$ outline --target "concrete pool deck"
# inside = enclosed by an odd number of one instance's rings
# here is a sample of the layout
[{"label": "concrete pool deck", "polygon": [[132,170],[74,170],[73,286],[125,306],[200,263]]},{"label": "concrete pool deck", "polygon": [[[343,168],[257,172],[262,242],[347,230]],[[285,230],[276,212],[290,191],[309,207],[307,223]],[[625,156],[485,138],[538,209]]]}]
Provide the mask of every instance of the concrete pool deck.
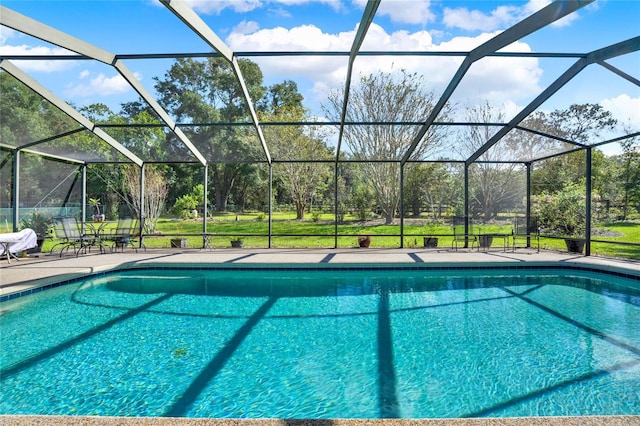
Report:
[{"label": "concrete pool deck", "polygon": [[481,251],[436,249],[379,249],[375,248],[313,249],[254,249],[250,248],[234,249],[154,249],[136,251],[129,249],[124,252],[102,254],[94,252],[75,257],[72,253],[66,253],[61,257],[57,254],[42,253],[18,260],[0,262],[0,296],[24,291],[36,287],[114,268],[125,268],[129,266],[152,264],[300,264],[378,264],[391,263],[431,265],[435,266],[492,263],[520,264],[557,263],[628,271],[631,275],[640,275],[640,261],[625,260],[591,256],[587,257],[554,251],[519,249],[514,252],[494,251],[485,252]]},{"label": "concrete pool deck", "polygon": [[[483,264],[536,264],[557,263],[621,271],[640,277],[640,261],[630,261],[592,256],[588,257],[544,250],[539,253],[523,249],[512,252],[494,251],[486,252],[459,250],[411,248],[405,249],[348,248],[344,249],[229,249],[208,250],[192,249],[153,249],[103,254],[91,253],[77,257],[72,254],[66,254],[61,257],[56,254],[41,254],[0,264],[0,297],[45,285],[111,269],[151,264],[227,264],[353,264],[370,265],[396,263],[441,266]],[[355,419],[308,420],[268,419],[261,420],[160,418],[133,418],[74,416],[0,416],[0,425],[87,425],[135,425],[186,426],[215,425],[266,426],[285,425],[386,426],[431,425],[456,426],[553,425],[563,426],[574,425],[640,425],[640,416],[539,417],[527,418],[439,419]]]}]

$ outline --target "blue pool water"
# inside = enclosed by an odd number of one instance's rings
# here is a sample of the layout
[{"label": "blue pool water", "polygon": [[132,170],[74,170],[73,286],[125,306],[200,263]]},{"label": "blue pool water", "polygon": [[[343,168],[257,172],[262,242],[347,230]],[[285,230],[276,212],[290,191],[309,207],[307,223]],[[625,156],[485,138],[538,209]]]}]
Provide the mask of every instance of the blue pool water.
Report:
[{"label": "blue pool water", "polygon": [[166,416],[252,418],[395,418],[546,416],[640,414],[640,281],[603,274],[569,270],[504,271],[489,269],[436,271],[426,270],[267,270],[153,269],[108,273],[1,303],[0,323],[1,359],[0,414],[55,414],[121,416]]}]

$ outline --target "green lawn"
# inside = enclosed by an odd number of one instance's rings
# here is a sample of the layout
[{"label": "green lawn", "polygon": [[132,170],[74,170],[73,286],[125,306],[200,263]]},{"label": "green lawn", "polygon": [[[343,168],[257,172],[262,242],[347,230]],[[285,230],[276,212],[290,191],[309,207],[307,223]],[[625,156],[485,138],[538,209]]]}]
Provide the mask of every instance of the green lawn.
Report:
[{"label": "green lawn", "polygon": [[[334,235],[336,227],[330,214],[322,215],[317,222],[308,217],[301,221],[295,220],[295,213],[275,213],[272,223],[271,248],[333,248],[336,243]],[[208,221],[207,232],[213,234],[210,238],[210,246],[214,248],[230,247],[231,236],[243,237],[245,247],[268,247],[269,222],[260,213],[254,214],[218,214]],[[400,224],[386,225],[373,222],[361,223],[347,217],[348,221],[337,225],[338,236],[337,241],[338,247],[357,247],[357,235],[371,235],[371,248],[400,248]],[[170,247],[172,238],[186,238],[188,248],[198,248],[203,246],[203,226],[201,220],[182,220],[165,218],[159,220],[157,229],[158,235],[144,237],[145,245],[150,248],[159,247],[165,248]],[[423,247],[422,237],[429,235],[439,235],[438,247],[451,247],[452,233],[450,225],[427,226],[423,221],[406,220],[404,227],[404,247]],[[595,229],[617,233],[619,236],[594,236],[593,239],[600,240],[640,243],[640,223],[615,222],[598,224]],[[593,255],[598,255],[636,259],[640,259],[640,247],[634,247],[593,241],[591,251]],[[473,233],[511,233],[511,225],[474,225]],[[541,238],[540,245],[542,249],[566,250],[563,239]],[[43,250],[49,251],[57,240],[46,240]],[[116,222],[110,222],[104,228],[106,234],[115,228]],[[496,238],[492,246],[497,247],[502,244],[502,239]]]}]

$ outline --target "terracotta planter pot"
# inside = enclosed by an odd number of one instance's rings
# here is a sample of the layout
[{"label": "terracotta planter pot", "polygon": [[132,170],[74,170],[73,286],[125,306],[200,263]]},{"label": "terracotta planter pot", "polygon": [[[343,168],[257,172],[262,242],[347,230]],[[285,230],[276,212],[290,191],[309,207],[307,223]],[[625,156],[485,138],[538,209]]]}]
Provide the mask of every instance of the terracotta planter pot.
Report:
[{"label": "terracotta planter pot", "polygon": [[358,240],[359,247],[361,247],[366,248],[370,246],[371,241],[370,237],[366,236],[368,237],[359,237]]}]

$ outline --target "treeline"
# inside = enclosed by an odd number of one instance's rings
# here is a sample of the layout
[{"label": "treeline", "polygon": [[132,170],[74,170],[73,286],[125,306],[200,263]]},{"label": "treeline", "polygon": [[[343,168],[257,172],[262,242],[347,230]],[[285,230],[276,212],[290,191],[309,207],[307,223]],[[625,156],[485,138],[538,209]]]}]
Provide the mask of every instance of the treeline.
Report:
[{"label": "treeline", "polygon": [[[344,126],[341,138],[340,162],[335,163],[337,130],[314,120],[293,80],[265,86],[259,66],[248,59],[238,61],[261,126],[269,155],[273,161],[271,171],[266,162],[266,153],[252,125],[249,107],[233,71],[221,58],[193,59],[177,59],[163,76],[153,78],[158,102],[181,126],[181,130],[208,161],[207,181],[209,209],[221,212],[229,209],[267,211],[271,184],[273,204],[293,206],[299,219],[314,211],[334,212],[337,202],[339,218],[349,212],[363,221],[377,215],[392,224],[403,206],[406,216],[419,216],[426,211],[435,218],[465,214],[465,159],[483,146],[500,127],[495,126],[433,125],[418,144],[411,145],[418,127],[399,123],[422,122],[438,100],[421,76],[402,71],[392,74],[380,72],[363,77],[351,87],[346,121],[370,124]],[[600,105],[584,104],[548,113],[536,112],[468,167],[468,212],[479,220],[491,221],[504,212],[523,212],[526,193],[527,162],[546,157],[531,164],[531,193],[537,201],[585,183],[586,157],[584,149],[565,155],[556,154],[578,148],[570,142],[588,145],[619,124]],[[137,174],[121,154],[87,131],[78,131],[79,125],[9,75],[0,72],[3,100],[0,136],[5,147],[40,141],[33,148],[57,157],[89,160],[87,194],[103,202],[108,218],[122,214],[123,207],[135,213],[140,206]],[[116,113],[100,103],[77,108],[127,149],[145,161],[145,213],[157,216],[169,210],[178,215],[204,209],[203,167],[185,145],[163,125],[143,101],[124,103]],[[621,153],[608,157],[595,148],[592,153],[593,193],[602,217],[637,217],[640,206],[640,140],[631,137],[620,142]],[[80,202],[76,165],[66,163],[61,167],[25,153],[28,160],[21,162],[21,201],[32,207]],[[503,123],[508,121],[497,107],[488,105],[447,107],[438,115],[438,122],[454,122],[453,117],[463,115],[468,123]],[[1,167],[1,203],[7,207],[12,204],[11,153],[8,149]],[[326,120],[340,121],[344,92],[340,89],[332,91],[322,107]]]}]

